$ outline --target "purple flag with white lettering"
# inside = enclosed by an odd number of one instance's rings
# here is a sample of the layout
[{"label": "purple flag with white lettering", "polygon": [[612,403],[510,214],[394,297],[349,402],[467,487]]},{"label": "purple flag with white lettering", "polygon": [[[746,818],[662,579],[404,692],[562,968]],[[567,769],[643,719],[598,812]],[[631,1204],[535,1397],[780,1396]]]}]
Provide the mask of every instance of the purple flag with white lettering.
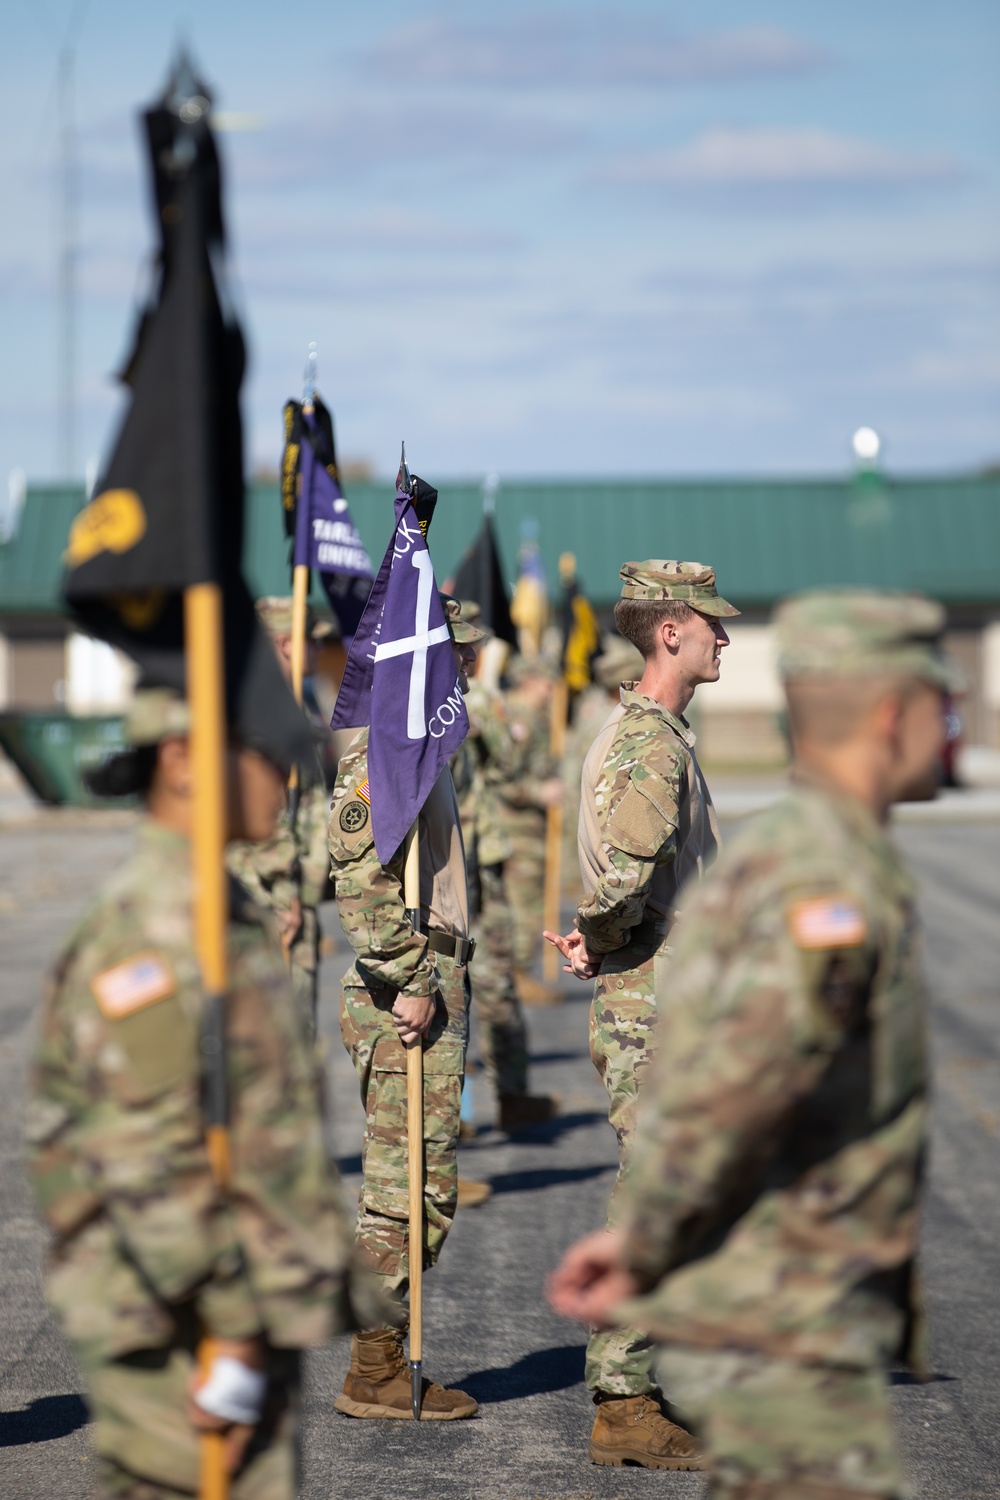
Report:
[{"label": "purple flag with white lettering", "polygon": [[392,859],[446,764],[468,733],[468,717],[459,684],[451,637],[421,523],[412,498],[403,489],[396,495],[396,527],[348,661],[354,660],[354,672],[345,674],[334,717],[334,726],[370,724],[368,755],[369,791],[376,851],[382,864]]},{"label": "purple flag with white lettering", "polygon": [[293,537],[292,565],[315,569],[347,642],[355,635],[371,589],[373,572],[368,554],[354,524],[339,482],[330,412],[316,396],[311,411],[290,400],[284,409],[286,440],[282,464],[282,497],[288,534]]}]

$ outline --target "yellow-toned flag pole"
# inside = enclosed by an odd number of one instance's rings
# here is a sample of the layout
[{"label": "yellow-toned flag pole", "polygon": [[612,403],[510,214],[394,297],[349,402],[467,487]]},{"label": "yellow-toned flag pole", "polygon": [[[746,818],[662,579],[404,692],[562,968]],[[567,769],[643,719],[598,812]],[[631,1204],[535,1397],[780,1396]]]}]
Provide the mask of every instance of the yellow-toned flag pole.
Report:
[{"label": "yellow-toned flag pole", "polygon": [[[562,859],[564,818],[562,800],[558,799],[546,809],[545,883],[544,888],[544,926],[550,931],[560,931],[560,903],[562,879]],[[565,749],[568,714],[568,686],[564,676],[560,676],[554,687],[550,707],[550,753],[554,762],[561,767]],[[543,978],[549,982],[558,981],[562,955],[555,947],[546,942],[543,955]]]},{"label": "yellow-toned flag pole", "polygon": [[[422,1287],[424,1220],[423,1089],[423,1043],[419,1039],[407,1049],[407,1135],[409,1207],[408,1240],[409,1292],[410,1297],[409,1364],[411,1383],[411,1407],[413,1420],[420,1420],[422,1380]],[[406,837],[404,848],[404,903],[415,931],[420,931],[419,851],[418,824],[416,819]]]},{"label": "yellow-toned flag pole", "polygon": [[[293,693],[300,708],[303,700],[303,684],[305,673],[306,633],[310,571],[308,564],[294,564],[293,569],[293,582],[291,636],[291,674]],[[314,343],[310,345],[306,370],[304,398],[302,408],[303,415],[312,415],[316,368],[316,347]],[[288,780],[289,802],[289,821],[294,830],[300,794],[299,766],[292,766]],[[299,494],[298,503],[303,503]]]},{"label": "yellow-toned flag pole", "polygon": [[[193,822],[192,845],[196,947],[206,999],[206,1012],[202,1038],[204,1056],[206,1140],[213,1180],[222,1191],[228,1187],[230,1174],[225,1037],[225,999],[228,981],[227,945],[228,887],[224,863],[227,803],[225,769],[226,735],[223,643],[222,590],[217,583],[190,585],[184,592],[185,649],[193,788]],[[201,1434],[199,1500],[227,1500],[229,1488],[223,1437],[219,1432]],[[199,1367],[206,1374],[213,1359],[212,1340],[203,1340],[199,1350]]]}]

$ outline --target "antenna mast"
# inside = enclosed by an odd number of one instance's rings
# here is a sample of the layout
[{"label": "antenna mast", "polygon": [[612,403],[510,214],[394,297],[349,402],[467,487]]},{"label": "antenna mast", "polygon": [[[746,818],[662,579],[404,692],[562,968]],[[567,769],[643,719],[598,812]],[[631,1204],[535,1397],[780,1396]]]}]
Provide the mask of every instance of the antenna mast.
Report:
[{"label": "antenna mast", "polygon": [[75,52],[72,45],[68,44],[60,50],[58,72],[59,152],[58,273],[59,317],[58,321],[59,467],[64,479],[75,477],[76,415],[76,221],[77,199],[75,134],[73,114],[73,95]]}]

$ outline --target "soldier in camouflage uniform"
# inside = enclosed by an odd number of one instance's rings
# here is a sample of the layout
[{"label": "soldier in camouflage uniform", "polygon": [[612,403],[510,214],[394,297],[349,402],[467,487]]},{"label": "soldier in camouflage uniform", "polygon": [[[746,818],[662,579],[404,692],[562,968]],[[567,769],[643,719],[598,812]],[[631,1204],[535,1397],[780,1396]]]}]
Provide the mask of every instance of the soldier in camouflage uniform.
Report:
[{"label": "soldier in camouflage uniform", "polygon": [[[666,957],[681,884],[700,875],[717,850],[717,827],[709,793],[694,753],[695,738],[682,714],[698,685],[719,679],[720,652],[729,641],[721,620],[739,612],[717,594],[714,571],[698,563],[650,561],[622,566],[622,596],[615,609],[618,628],[644,656],[643,676],[637,684],[628,684],[587,756],[583,771],[579,831],[579,852],[585,895],[578,912],[578,932],[557,942],[580,978],[597,975],[590,1027],[591,1056],[611,1098],[610,1121],[618,1137],[621,1176],[634,1140],[636,1103],[654,1042],[656,976]],[[621,1422],[630,1423],[627,1460],[658,1468],[697,1468],[700,1460],[688,1435],[662,1413],[651,1369],[652,1351],[649,1339],[634,1327],[594,1333],[587,1348],[586,1378],[598,1407],[588,1453],[594,1463],[622,1462]],[[617,1184],[609,1210],[609,1224],[617,1216]]]},{"label": "soldier in camouflage uniform", "polygon": [[[140,826],[136,853],[108,884],[62,950],[43,1017],[29,1091],[27,1143],[37,1202],[54,1235],[46,1290],[83,1372],[102,1496],[123,1500],[171,1500],[198,1492],[198,1427],[225,1429],[235,1500],[291,1500],[295,1487],[300,1352],[349,1325],[345,1292],[352,1238],[324,1145],[316,1071],[301,1036],[272,918],[232,882],[227,1003],[232,1179],[228,1194],[213,1185],[204,1137],[200,1040],[204,1000],[195,948],[189,835],[191,814],[186,705],[165,689],[138,692],[126,728],[134,748],[95,778],[101,792],[145,792],[150,813]],[[230,760],[230,792],[236,786],[242,837],[269,837],[283,797],[283,775],[257,754],[242,750]],[[192,1397],[196,1345],[203,1332],[217,1341],[212,1375]],[[385,1314],[379,1298],[369,1295],[372,1321]]]},{"label": "soldier in camouflage uniform", "polygon": [[[502,694],[489,688],[478,676],[471,681],[466,701],[471,731],[452,762],[470,873],[470,891],[475,918],[472,929],[477,948],[471,971],[478,1048],[489,1081],[498,1099],[500,1128],[512,1134],[535,1127],[553,1116],[554,1099],[528,1093],[528,1051],[526,1027],[516,987],[512,911],[509,896],[507,863],[512,852],[501,801],[502,789],[519,777],[524,752],[511,733]],[[462,618],[478,621],[479,605],[462,601]]]},{"label": "soldier in camouflage uniform", "polygon": [[639,680],[643,670],[643,659],[636,647],[617,634],[606,638],[605,650],[592,662],[593,681],[575,700],[562,766],[562,774],[565,787],[564,820],[564,858],[568,864],[576,865],[581,781],[583,766],[590,748],[605,724],[609,714],[619,702],[622,682]]},{"label": "soldier in camouflage uniform", "polygon": [[[927,1101],[925,1022],[915,884],[885,830],[892,802],[934,796],[945,737],[945,695],[960,686],[939,650],[944,611],[926,599],[843,590],[802,596],[778,608],[776,625],[794,749],[793,792],[747,825],[686,905],[659,996],[663,1005],[661,1051],[644,1089],[637,1145],[620,1194],[618,1231],[593,1235],[571,1250],[552,1283],[555,1304],[573,1316],[627,1316],[665,1345],[658,1367],[666,1386],[708,1444],[718,1500],[896,1500],[906,1489],[893,1440],[884,1365],[899,1358],[920,1361],[920,1317],[914,1268]],[[650,1296],[621,1305],[621,1298],[651,1288]]]},{"label": "soldier in camouflage uniform", "polygon": [[[404,905],[402,847],[388,865],[381,865],[376,852],[371,819],[366,727],[342,756],[330,813],[329,842],[340,920],[357,957],[342,981],[341,1034],[359,1077],[366,1118],[363,1152],[363,1184],[355,1234],[387,1293],[401,1299],[409,1286],[408,1184],[406,1106],[408,1045],[424,1047],[424,1122],[425,1266],[435,1264],[456,1211],[457,1144],[468,1032],[470,935],[465,857],[456,795],[450,769],[446,766],[419,814],[421,931],[413,928]],[[411,1418],[410,1380],[402,1349],[403,1331],[387,1326],[353,1339],[351,1366],[335,1407],[353,1417]],[[478,1404],[465,1393],[424,1380],[421,1419],[444,1420],[474,1416]],[[468,691],[468,671],[484,633],[460,617],[457,601],[445,599],[461,690]]]},{"label": "soldier in camouflage uniform", "polygon": [[[302,787],[293,829],[286,809],[281,814],[274,837],[258,844],[240,840],[229,846],[227,866],[258,903],[273,909],[289,964],[293,990],[304,1029],[310,1041],[315,1038],[319,951],[321,935],[318,907],[328,896],[329,859],[327,845],[329,799],[318,758],[315,767],[308,768],[312,774]],[[291,671],[292,598],[272,595],[257,602],[257,615],[271,636],[281,668],[290,681]],[[306,626],[307,652],[314,656],[316,644],[333,633],[333,626],[316,618],[310,607]],[[307,671],[313,670],[307,655]]]},{"label": "soldier in camouflage uniform", "polygon": [[499,788],[502,818],[510,850],[506,860],[507,888],[513,916],[513,936],[517,989],[522,1003],[538,1005],[557,1003],[562,996],[534,979],[530,972],[537,956],[539,944],[538,915],[544,904],[547,808],[562,798],[563,790],[558,768],[551,755],[550,709],[555,673],[540,657],[515,657],[506,670],[510,686],[504,698],[511,733],[521,752],[518,772]]}]

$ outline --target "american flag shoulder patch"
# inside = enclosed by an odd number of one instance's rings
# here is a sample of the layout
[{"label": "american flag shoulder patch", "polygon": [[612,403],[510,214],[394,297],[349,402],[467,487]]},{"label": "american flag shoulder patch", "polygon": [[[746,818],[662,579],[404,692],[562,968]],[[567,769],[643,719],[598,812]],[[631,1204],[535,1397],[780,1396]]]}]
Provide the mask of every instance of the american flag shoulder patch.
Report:
[{"label": "american flag shoulder patch", "polygon": [[865,916],[856,898],[849,894],[833,894],[802,899],[792,903],[788,910],[789,925],[794,940],[801,949],[816,950],[861,946],[869,933]]},{"label": "american flag shoulder patch", "polygon": [[119,1019],[168,996],[176,990],[176,979],[169,965],[159,952],[148,950],[134,955],[123,962],[96,975],[91,981],[91,989],[102,1013],[108,1019]]},{"label": "american flag shoulder patch", "polygon": [[365,782],[356,788],[356,796],[370,806],[370,792],[369,781],[367,778]]}]

